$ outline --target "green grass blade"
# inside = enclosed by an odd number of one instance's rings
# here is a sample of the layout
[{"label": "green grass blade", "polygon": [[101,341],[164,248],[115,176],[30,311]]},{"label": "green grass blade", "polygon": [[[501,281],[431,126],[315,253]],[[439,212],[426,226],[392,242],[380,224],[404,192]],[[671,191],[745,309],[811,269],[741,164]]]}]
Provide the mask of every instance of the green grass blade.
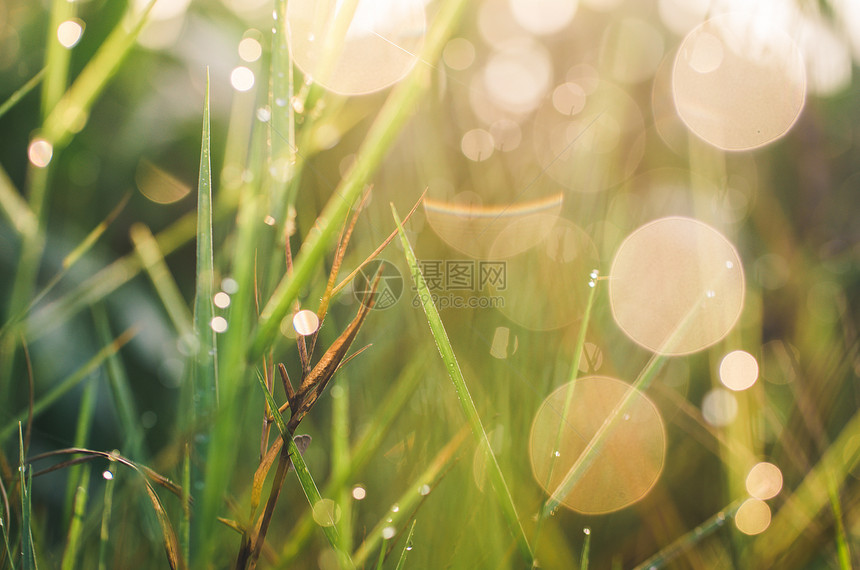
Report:
[{"label": "green grass blade", "polygon": [[8,562],[10,569],[15,570],[16,567],[14,563],[13,551],[10,544],[7,529],[7,524],[8,524],[3,515],[0,515],[0,532],[2,532],[5,549],[5,560],[1,557],[0,562]]},{"label": "green grass blade", "polygon": [[73,498],[73,503],[72,516],[67,535],[66,543],[61,564],[61,570],[75,570],[78,552],[81,551],[82,541],[82,533],[88,497],[87,489],[89,484],[91,469],[90,465],[86,464],[80,467],[82,467]]},{"label": "green grass blade", "polygon": [[[105,346],[85,364],[69,376],[57,384],[54,388],[34,402],[32,413],[35,418],[62,396],[86,379],[110,356],[114,354],[134,337],[134,331],[130,329],[124,332],[111,343]],[[0,443],[13,434],[18,423],[27,420],[29,411],[25,409],[0,429]]]},{"label": "green grass blade", "polygon": [[214,259],[212,221],[212,198],[210,152],[210,130],[209,73],[207,68],[206,88],[204,106],[201,149],[198,183],[196,289],[193,317],[194,334],[198,342],[194,371],[194,418],[206,418],[213,412],[217,404],[217,385],[216,366],[217,358],[215,333],[210,325],[215,315],[213,302],[214,288]]},{"label": "green grass blade", "polygon": [[46,70],[42,92],[41,107],[42,119],[46,118],[65,92],[68,84],[69,63],[71,55],[71,50],[63,46],[58,40],[57,31],[61,23],[73,17],[76,10],[76,4],[65,0],[54,0],[51,4],[51,13],[48,26],[46,42],[47,46],[45,70]]},{"label": "green grass blade", "polygon": [[524,558],[531,564],[533,560],[533,554],[516,510],[509,488],[492,449],[479,415],[471,396],[442,322],[427,285],[421,273],[419,264],[403,229],[399,216],[392,204],[392,211],[400,236],[406,258],[432,334],[458,396],[458,400],[478,446],[486,455],[489,474],[501,509]]},{"label": "green grass blade", "polygon": [[37,570],[34,546],[31,527],[32,521],[31,501],[32,481],[32,473],[25,462],[22,430],[20,421],[18,424],[19,442],[19,471],[21,494],[22,509],[21,530],[21,543],[22,551],[21,566],[22,570]]},{"label": "green grass blade", "polygon": [[580,560],[580,570],[588,570],[591,536],[591,530],[586,528],[584,531],[584,541],[583,548]]},{"label": "green grass blade", "polygon": [[[86,384],[79,408],[78,417],[74,440],[74,447],[86,448],[90,429],[92,425],[97,395],[98,384],[95,380]],[[67,487],[64,519],[68,520],[72,516],[74,501],[80,482],[84,466],[77,465],[70,467]]]},{"label": "green grass blade", "polygon": [[[370,129],[358,152],[356,161],[336,189],[304,241],[295,261],[293,275],[282,279],[260,315],[259,327],[253,339],[250,350],[251,359],[259,357],[272,342],[278,333],[279,324],[289,311],[302,288],[307,284],[339,230],[341,223],[373,174],[379,166],[408,118],[416,107],[419,99],[430,83],[428,76],[431,68],[419,65],[393,89]],[[447,0],[440,5],[433,24],[427,35],[420,59],[425,62],[437,62],[448,37],[458,22],[460,14],[467,4],[466,0]]]},{"label": "green grass blade", "polygon": [[0,106],[0,119],[23,98],[39,85],[39,84],[44,78],[46,69],[44,68],[17,90],[4,102]]},{"label": "green grass blade", "polygon": [[183,340],[193,338],[192,317],[177,285],[170,272],[154,237],[147,227],[141,224],[136,224],[131,227],[130,234],[132,241],[151,280],[177,332]]},{"label": "green grass blade", "polygon": [[21,236],[32,236],[38,232],[38,221],[27,203],[21,196],[4,169],[0,165],[0,208],[11,225]]},{"label": "green grass blade", "polygon": [[[262,376],[258,375],[259,384],[264,394],[268,406],[273,415],[280,434],[284,439],[291,459],[301,486],[312,510],[322,499],[321,495],[294,440],[287,430],[287,426],[279,412],[279,408],[272,395],[269,391]],[[336,525],[329,525],[322,528],[330,544],[336,551],[340,551],[340,542]],[[343,554],[351,567],[353,564],[347,553]]]},{"label": "green grass blade", "polygon": [[395,570],[404,570],[407,557],[413,546],[413,538],[415,527],[417,520],[413,520],[412,524],[403,549],[401,555],[395,568]]},{"label": "green grass blade", "polygon": [[104,503],[103,507],[100,531],[99,554],[98,570],[106,570],[112,567],[108,565],[107,557],[108,559],[110,540],[110,528],[112,513],[113,494],[115,482],[116,474],[115,470],[107,470],[105,474],[111,473],[105,479]]},{"label": "green grass blade", "polygon": [[[414,393],[422,379],[426,364],[426,357],[418,356],[413,358],[397,379],[377,409],[373,421],[362,431],[349,453],[351,459],[348,470],[341,472],[333,472],[323,491],[326,496],[332,496],[368,465],[374,454],[379,448],[391,425]],[[310,513],[305,513],[291,535],[283,550],[282,561],[289,562],[298,556],[311,537],[316,526]]]},{"label": "green grass blade", "polygon": [[429,494],[440,474],[453,458],[455,453],[466,437],[467,431],[462,429],[439,451],[425,471],[412,481],[408,488],[392,506],[368,534],[366,538],[353,554],[353,562],[361,567],[384,539],[384,530],[388,527],[396,528],[405,518],[409,517],[419,502]]}]

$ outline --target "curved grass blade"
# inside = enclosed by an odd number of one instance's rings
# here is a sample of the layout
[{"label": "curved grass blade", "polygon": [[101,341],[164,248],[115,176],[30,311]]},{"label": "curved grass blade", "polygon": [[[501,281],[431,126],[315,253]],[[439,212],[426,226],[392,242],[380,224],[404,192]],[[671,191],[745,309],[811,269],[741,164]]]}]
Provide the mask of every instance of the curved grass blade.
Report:
[{"label": "curved grass blade", "polygon": [[533,561],[533,553],[517,513],[511,494],[492,449],[486,433],[463,376],[443,324],[426,283],[421,273],[419,264],[404,231],[399,217],[392,203],[392,211],[400,236],[406,258],[429,325],[436,344],[458,396],[458,400],[478,446],[486,454],[489,473],[497,499],[507,522],[523,556],[530,565]]},{"label": "curved grass blade", "polygon": [[22,570],[36,570],[37,566],[35,556],[35,551],[32,534],[31,525],[32,516],[31,507],[32,473],[27,467],[24,457],[24,448],[21,422],[18,423],[19,441],[19,471],[20,481],[22,510],[21,529],[21,541],[22,555],[21,566]]},{"label": "curved grass blade", "polygon": [[403,570],[408,554],[411,550],[413,546],[413,538],[415,527],[417,520],[413,520],[412,524],[403,549],[397,565],[394,570]]}]

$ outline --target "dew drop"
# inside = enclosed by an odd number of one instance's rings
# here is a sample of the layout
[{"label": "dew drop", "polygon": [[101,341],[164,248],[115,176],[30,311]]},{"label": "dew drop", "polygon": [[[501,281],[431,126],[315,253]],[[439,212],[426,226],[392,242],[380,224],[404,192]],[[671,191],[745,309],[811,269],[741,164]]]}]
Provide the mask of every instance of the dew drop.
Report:
[{"label": "dew drop", "polygon": [[706,293],[706,297],[710,299],[715,297],[716,295],[715,291],[713,290],[707,290]]},{"label": "dew drop", "polygon": [[109,470],[105,470],[102,474],[103,478],[108,481],[112,480],[114,478],[114,474]]},{"label": "dew drop", "polygon": [[303,113],[305,109],[303,101],[297,97],[292,97],[292,106],[294,111],[299,114]]},{"label": "dew drop", "polygon": [[589,527],[585,527],[583,530],[583,532],[585,535],[589,535],[591,534],[591,530]]},{"label": "dew drop", "polygon": [[287,106],[286,105],[286,100],[282,98],[277,98],[275,101],[276,106],[281,107]]},{"label": "dew drop", "polygon": [[396,505],[393,505],[391,510],[395,513],[399,512],[399,505],[395,504]]},{"label": "dew drop", "polygon": [[429,494],[431,490],[430,486],[426,484],[425,484],[420,487],[419,492],[422,496],[425,496]]},{"label": "dew drop", "polygon": [[625,421],[629,421],[631,416],[630,415],[629,413],[625,413],[623,416],[623,420]]},{"label": "dew drop", "polygon": [[560,457],[561,454],[560,453],[557,449],[556,451],[554,451],[553,455],[556,457]]},{"label": "dew drop", "polygon": [[394,537],[394,536],[396,532],[395,528],[391,526],[386,526],[388,527],[384,527],[382,531],[382,535],[383,539],[388,540]]}]

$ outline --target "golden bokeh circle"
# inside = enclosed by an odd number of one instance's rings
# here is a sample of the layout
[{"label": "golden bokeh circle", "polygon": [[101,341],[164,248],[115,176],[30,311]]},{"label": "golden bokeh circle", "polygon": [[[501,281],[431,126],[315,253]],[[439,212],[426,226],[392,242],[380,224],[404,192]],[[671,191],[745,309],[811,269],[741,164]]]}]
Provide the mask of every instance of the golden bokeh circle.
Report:
[{"label": "golden bokeh circle", "polygon": [[743,533],[749,535],[756,535],[765,531],[771,523],[771,511],[769,506],[764,501],[754,498],[749,498],[739,508],[735,516],[735,526]]},{"label": "golden bokeh circle", "polygon": [[745,283],[740,257],[731,243],[715,229],[697,220],[683,217],[668,217],[653,221],[639,228],[627,237],[618,248],[610,270],[608,288],[612,314],[617,324],[628,337],[645,348],[661,354],[674,355],[690,354],[712,345],[725,337],[738,320],[743,306]]},{"label": "golden bokeh circle", "polygon": [[359,0],[346,30],[338,30],[339,20],[349,16],[341,13],[347,3],[321,2],[313,0],[291,0],[287,8],[287,36],[291,57],[306,77],[332,92],[345,95],[360,95],[375,92],[390,86],[405,77],[417,61],[424,40],[426,21],[423,3],[419,0]]},{"label": "golden bokeh circle", "polygon": [[[636,390],[609,433],[595,460],[566,494],[553,496],[564,506],[583,514],[602,514],[622,509],[643,498],[655,484],[663,468],[666,448],[665,430],[661,416],[655,405],[643,394]],[[537,482],[552,496],[591,439],[632,387],[617,379],[601,376],[587,376],[559,387],[546,398],[538,410],[531,428],[529,449],[532,472]]]},{"label": "golden bokeh circle", "polygon": [[803,56],[791,38],[785,32],[760,20],[737,14],[724,14],[700,24],[685,37],[676,56],[672,77],[674,101],[678,114],[690,130],[711,145],[724,150],[747,150],[763,146],[783,136],[797,120],[805,102],[806,80]]}]

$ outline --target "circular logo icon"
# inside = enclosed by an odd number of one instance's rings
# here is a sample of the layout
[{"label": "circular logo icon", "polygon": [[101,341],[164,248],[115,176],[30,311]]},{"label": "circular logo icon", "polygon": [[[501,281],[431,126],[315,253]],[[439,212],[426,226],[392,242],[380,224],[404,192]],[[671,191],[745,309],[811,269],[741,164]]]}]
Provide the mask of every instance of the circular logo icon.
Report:
[{"label": "circular logo icon", "polygon": [[[396,266],[386,260],[374,260],[361,269],[354,279],[353,290],[356,299],[361,303],[374,309],[386,309],[394,305],[399,299],[403,292],[403,278]],[[374,282],[378,279],[375,292],[373,290]]]}]

